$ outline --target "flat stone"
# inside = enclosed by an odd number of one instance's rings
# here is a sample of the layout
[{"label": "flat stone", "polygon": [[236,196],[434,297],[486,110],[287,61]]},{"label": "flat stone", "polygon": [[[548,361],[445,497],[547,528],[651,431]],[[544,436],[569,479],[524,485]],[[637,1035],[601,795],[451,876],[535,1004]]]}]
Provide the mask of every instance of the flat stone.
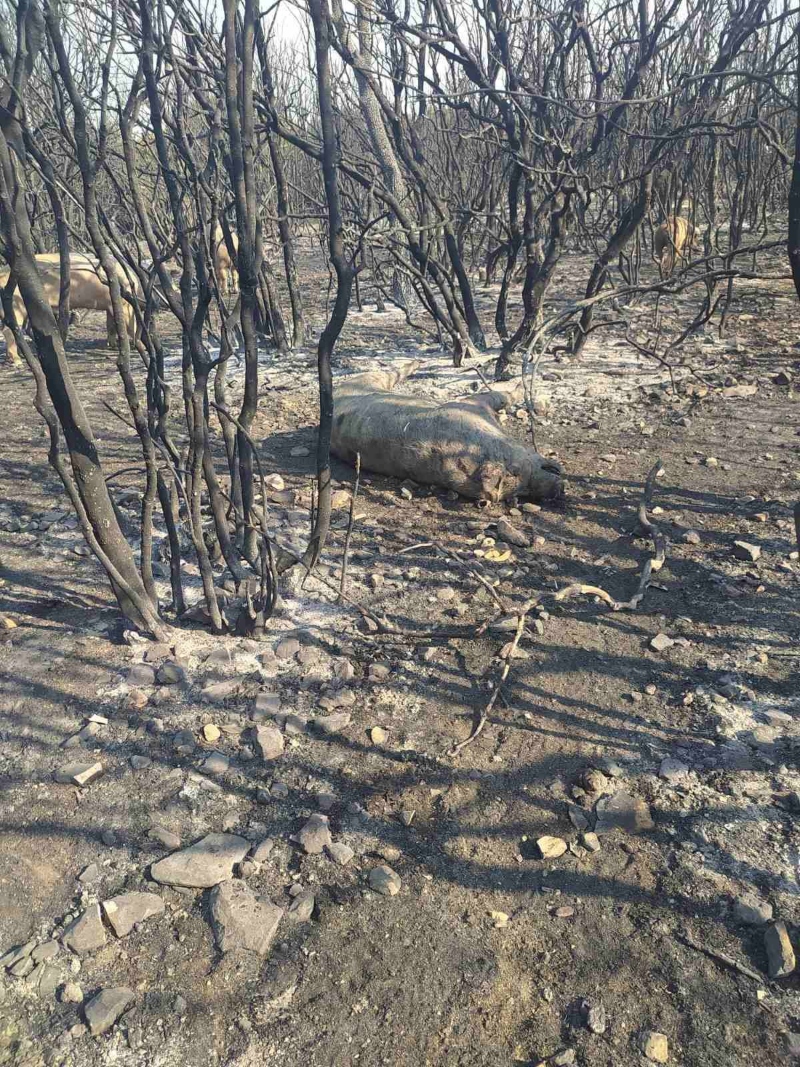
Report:
[{"label": "flat stone", "polygon": [[770,978],[778,978],[787,976],[794,971],[796,964],[795,955],[785,922],[779,921],[765,930],[764,941],[768,959],[768,974]]},{"label": "flat stone", "polygon": [[183,667],[174,661],[168,661],[160,666],[157,672],[156,678],[158,682],[163,685],[175,685],[183,683],[186,677],[185,671]]},{"label": "flat stone", "polygon": [[31,985],[37,992],[40,998],[52,996],[55,992],[59,981],[59,972],[56,966],[40,963],[31,975],[29,981]]},{"label": "flat stone", "polygon": [[596,805],[597,818],[595,831],[598,835],[620,829],[632,834],[653,830],[654,824],[650,810],[646,802],[640,798],[634,797],[624,791],[619,791],[611,796],[602,798]]},{"label": "flat stone", "polygon": [[154,826],[148,832],[148,837],[170,850],[174,850],[180,848],[181,842],[180,836],[164,827]]},{"label": "flat stone", "polygon": [[234,866],[242,861],[250,848],[250,841],[237,835],[212,833],[188,848],[157,861],[151,868],[151,875],[158,883],[193,888],[209,888],[232,877]]},{"label": "flat stone", "polygon": [[218,776],[224,775],[230,769],[230,760],[224,753],[217,751],[212,751],[203,762],[201,766],[202,773]]},{"label": "flat stone", "polygon": [[388,896],[393,896],[399,893],[402,883],[400,877],[391,867],[385,865],[381,865],[374,868],[370,871],[368,880],[370,888],[381,895]]},{"label": "flat stone", "polygon": [[553,859],[562,856],[567,850],[568,846],[566,841],[561,838],[547,835],[537,839],[536,843],[542,859]]},{"label": "flat stone", "polygon": [[85,867],[78,876],[78,881],[84,884],[89,884],[95,881],[100,877],[101,873],[98,863],[92,862]]},{"label": "flat stone", "polygon": [[154,668],[148,664],[144,663],[137,663],[131,667],[127,674],[126,679],[128,685],[133,688],[151,687],[155,684],[156,672]]},{"label": "flat stone", "polygon": [[702,538],[699,532],[695,530],[686,530],[682,536],[682,541],[687,544],[694,545],[698,545],[702,543]]},{"label": "flat stone", "polygon": [[574,805],[568,805],[568,811],[569,819],[575,829],[583,832],[589,828],[589,820],[582,809]]},{"label": "flat stone", "polygon": [[103,912],[118,938],[122,938],[128,935],[134,926],[153,916],[163,914],[165,910],[164,902],[159,895],[147,892],[131,892],[119,895],[103,902]]},{"label": "flat stone", "polygon": [[745,893],[734,901],[733,913],[736,920],[744,925],[753,926],[764,926],[773,919],[773,909],[770,903],[751,893]]},{"label": "flat stone", "polygon": [[515,527],[505,519],[501,518],[497,523],[497,535],[500,540],[517,547],[528,547],[530,544],[530,540],[527,535]]},{"label": "flat stone", "polygon": [[307,854],[321,854],[326,847],[332,843],[328,817],[315,812],[307,821],[294,838]]},{"label": "flat stone", "polygon": [[281,709],[281,702],[280,693],[270,691],[257,694],[251,716],[254,721],[263,721],[280,713]]},{"label": "flat stone", "polygon": [[0,959],[0,967],[10,968],[21,960],[30,957],[37,945],[37,943],[34,939],[22,945],[14,948],[6,952]]},{"label": "flat stone", "polygon": [[[201,698],[204,702],[211,703],[222,703],[235,697],[240,689],[240,681],[237,679],[230,679],[222,681],[209,683],[202,688],[201,693]],[[205,738],[209,741],[214,739]]]},{"label": "flat stone", "polygon": [[143,770],[149,768],[152,764],[152,760],[150,757],[142,755],[135,754],[130,757],[131,767],[135,770]]},{"label": "flat stone", "polygon": [[286,661],[295,657],[301,648],[300,642],[295,638],[287,638],[278,643],[274,649],[276,659],[280,661]]},{"label": "flat stone", "polygon": [[135,1002],[135,995],[132,990],[124,987],[114,987],[103,990],[87,1003],[85,1010],[85,1016],[91,1035],[96,1036],[106,1032],[114,1025],[121,1016]]},{"label": "flat stone", "polygon": [[675,643],[674,640],[664,633],[659,633],[649,641],[650,646],[654,651],[661,652],[665,651]]},{"label": "flat stone", "polygon": [[683,781],[688,777],[690,770],[688,765],[677,759],[669,757],[662,760],[659,769],[659,777],[673,785]]},{"label": "flat stone", "polygon": [[31,957],[28,956],[21,959],[8,969],[10,974],[14,977],[19,978],[27,977],[34,969],[35,965]]},{"label": "flat stone", "polygon": [[94,904],[88,908],[75,920],[66,929],[62,937],[63,944],[69,949],[80,955],[90,952],[103,946],[106,942],[106,933],[102,920],[99,904]]},{"label": "flat stone", "polygon": [[331,860],[341,866],[347,865],[352,859],[355,853],[351,847],[341,842],[335,842],[325,847],[325,851]]},{"label": "flat stone", "polygon": [[349,712],[339,712],[315,718],[313,724],[319,731],[327,735],[332,735],[341,732],[351,724],[351,716]]},{"label": "flat stone", "polygon": [[264,899],[259,899],[241,880],[225,882],[215,887],[210,894],[211,920],[217,946],[223,953],[244,950],[263,956],[269,951],[284,913],[281,908]]},{"label": "flat stone", "polygon": [[583,1013],[586,1027],[593,1033],[599,1035],[605,1033],[608,1024],[607,1019],[607,1013],[602,1003],[590,1003],[584,1000],[583,1005]]},{"label": "flat stone", "polygon": [[250,858],[257,863],[262,863],[266,861],[274,849],[275,842],[273,838],[267,837],[253,846],[250,853]]},{"label": "flat stone", "polygon": [[666,1064],[669,1059],[669,1046],[667,1036],[662,1033],[654,1031],[649,1031],[642,1035],[641,1049],[645,1057],[654,1063]]},{"label": "flat stone", "polygon": [[761,555],[761,547],[741,540],[736,540],[733,545],[733,554],[735,558],[748,562],[755,562],[759,560]]},{"label": "flat stone", "polygon": [[103,775],[103,765],[98,761],[91,763],[77,763],[66,765],[55,772],[55,781],[61,784],[72,784],[84,788]]},{"label": "flat stone", "polygon": [[280,730],[273,726],[263,726],[256,729],[254,733],[254,742],[256,749],[263,760],[270,761],[279,758],[285,750],[285,742]]},{"label": "flat stone", "polygon": [[309,890],[304,890],[295,897],[286,914],[286,918],[288,922],[296,924],[309,921],[311,919],[315,905],[315,898],[313,892]]},{"label": "flat stone", "polygon": [[54,940],[50,940],[37,946],[30,955],[35,963],[40,963],[56,957],[60,951],[60,945],[58,941]]},{"label": "flat stone", "polygon": [[596,833],[588,832],[581,835],[581,843],[589,852],[596,853],[600,851],[601,847],[599,839]]}]

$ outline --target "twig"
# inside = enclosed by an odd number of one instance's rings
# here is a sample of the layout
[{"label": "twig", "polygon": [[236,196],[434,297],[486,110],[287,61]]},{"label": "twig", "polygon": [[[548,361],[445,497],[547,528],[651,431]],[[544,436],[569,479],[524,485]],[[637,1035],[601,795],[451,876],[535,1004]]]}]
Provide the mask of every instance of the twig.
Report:
[{"label": "twig", "polygon": [[458,754],[480,736],[499,696],[503,685],[508,676],[512,659],[525,629],[527,613],[530,607],[527,603],[524,609],[518,616],[517,627],[512,641],[503,647],[504,662],[500,677],[496,683],[490,699],[480,715],[468,737],[451,748],[448,754],[451,758]]},{"label": "twig", "polygon": [[627,601],[618,601],[600,587],[576,583],[562,589],[555,594],[554,599],[557,602],[579,595],[589,595],[598,597],[610,606],[613,611],[634,610],[638,607],[651,583],[652,575],[660,571],[666,560],[666,539],[662,531],[648,516],[648,512],[656,479],[663,470],[660,459],[652,467],[647,477],[638,509],[638,519],[642,532],[653,539],[654,555],[646,560],[641,573],[636,593]]},{"label": "twig", "polygon": [[761,974],[749,968],[726,954],[698,943],[686,935],[677,934],[677,939],[689,947],[709,957],[730,967],[739,973],[753,980],[763,984],[768,980]]},{"label": "twig", "polygon": [[343,551],[343,556],[340,585],[339,598],[340,600],[345,594],[348,563],[348,556],[351,537],[354,522],[355,508],[359,487],[360,480],[361,458],[360,453],[356,453],[355,474],[354,486],[350,504],[348,520]]},{"label": "twig", "polygon": [[397,552],[397,555],[399,555],[424,548],[431,547],[435,547],[434,542],[429,541],[415,544],[404,547]]}]

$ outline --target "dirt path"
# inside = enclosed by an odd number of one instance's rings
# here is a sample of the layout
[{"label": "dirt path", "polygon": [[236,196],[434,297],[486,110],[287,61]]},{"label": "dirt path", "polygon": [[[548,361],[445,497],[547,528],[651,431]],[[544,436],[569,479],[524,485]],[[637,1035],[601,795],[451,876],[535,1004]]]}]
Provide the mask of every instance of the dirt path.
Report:
[{"label": "dirt path", "polygon": [[[493,611],[488,596],[448,551],[500,581],[497,591],[513,605],[543,595],[484,734],[455,758],[447,755],[486,703],[508,632],[420,641],[380,638],[318,581],[290,582],[267,643],[212,638],[200,628],[179,633],[175,652],[126,641],[95,564],[87,557],[51,475],[25,377],[3,369],[4,443],[0,460],[0,609],[17,623],[0,649],[0,951],[34,942],[0,983],[0,1064],[95,1064],[474,1067],[512,1063],[639,1067],[664,1053],[680,1067],[747,1067],[785,1064],[800,1047],[800,988],[796,974],[769,981],[764,923],[800,924],[798,564],[790,510],[800,491],[797,397],[776,371],[800,382],[789,292],[751,289],[739,296],[734,341],[693,340],[685,355],[703,379],[673,398],[668,376],[611,338],[595,341],[578,363],[550,362],[541,367],[539,445],[566,465],[571,481],[563,509],[484,509],[417,487],[408,501],[389,479],[365,478],[353,546],[349,595],[405,626],[475,627]],[[287,910],[267,955],[217,949],[210,891],[158,884],[150,865],[212,832],[272,843],[236,868],[237,882]],[[295,492],[295,503],[274,510],[275,532],[289,542],[305,534],[310,468],[315,404],[309,351],[281,365],[265,361],[265,402],[257,429],[267,462]],[[413,388],[443,398],[466,392],[475,380],[390,315],[353,314],[338,353],[340,370],[410,356],[426,360]],[[651,545],[636,535],[636,506],[645,476],[658,456],[666,469],[655,490],[653,516],[670,538],[668,560],[637,612],[615,612],[587,597],[556,603],[549,595],[572,582],[598,584],[619,600],[631,597]],[[90,320],[71,340],[76,378],[101,435],[109,470],[136,463],[132,442],[101,406],[119,391]],[[155,892],[167,907],[120,938],[101,923],[96,947],[69,951],[58,943],[76,917],[120,893]],[[111,986],[130,989],[129,1010],[101,1037],[88,1034],[84,1004]],[[499,565],[482,558],[501,515],[525,532],[530,544]],[[294,838],[314,813],[325,813],[334,849],[309,854]],[[53,781],[66,764],[100,761],[105,773],[85,788]],[[337,585],[345,515],[340,509],[322,577]],[[284,749],[265,761],[252,731],[278,721]],[[385,865],[400,878],[398,895],[381,895],[373,871]],[[561,856],[542,860],[538,841],[547,835],[565,842]],[[151,673],[176,658],[175,685],[154,680]],[[756,561],[737,558],[737,539],[760,548]],[[672,640],[661,652],[650,645],[660,633]]]}]

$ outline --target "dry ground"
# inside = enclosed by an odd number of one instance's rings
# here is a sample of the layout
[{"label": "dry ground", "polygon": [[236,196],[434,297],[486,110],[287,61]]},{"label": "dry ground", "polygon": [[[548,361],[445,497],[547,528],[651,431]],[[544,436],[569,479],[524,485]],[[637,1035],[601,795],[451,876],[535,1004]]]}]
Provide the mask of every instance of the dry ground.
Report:
[{"label": "dry ground", "polygon": [[[540,389],[551,405],[538,427],[539,447],[560,457],[570,476],[565,506],[513,513],[505,506],[487,510],[417,487],[408,501],[390,479],[366,478],[353,543],[350,596],[407,627],[479,625],[493,610],[488,595],[446,552],[456,549],[513,603],[578,581],[602,586],[620,600],[631,596],[651,546],[636,536],[636,505],[646,473],[659,456],[666,471],[655,491],[656,518],[670,538],[668,561],[638,611],[615,612],[589,598],[542,603],[484,734],[455,758],[447,754],[485,703],[506,634],[418,641],[380,639],[318,582],[290,582],[266,643],[213,638],[196,626],[175,633],[186,682],[145,688],[147,706],[133,709],[126,673],[147,647],[127,641],[97,565],[83,554],[64,502],[47,460],[27,375],[0,368],[4,423],[0,470],[0,606],[17,624],[0,649],[0,949],[54,939],[81,909],[129,889],[159,890],[167,912],[80,958],[62,950],[40,970],[0,979],[0,1063],[351,1067],[467,1067],[546,1063],[601,1067],[639,1067],[643,1033],[657,1030],[669,1039],[669,1063],[686,1067],[769,1067],[787,1062],[800,1043],[799,976],[768,981],[763,926],[744,925],[735,903],[752,894],[793,930],[800,925],[800,739],[798,571],[790,509],[800,492],[797,396],[776,372],[798,383],[797,306],[787,283],[741,289],[725,341],[697,337],[682,353],[705,384],[671,395],[668,375],[601,331],[582,360],[545,363]],[[149,866],[169,851],[149,834],[155,826],[172,831],[186,845],[213,830],[275,840],[269,857],[240,871],[252,889],[287,908],[293,885],[312,890],[316,909],[308,922],[283,921],[267,960],[216,950],[204,891],[167,889],[149,881]],[[266,363],[259,433],[267,465],[296,490],[296,504],[274,509],[274,524],[286,540],[303,537],[309,488],[315,405],[310,348],[284,364]],[[420,354],[428,361],[412,387],[441,398],[469,390],[476,376],[467,366],[459,373],[395,314],[353,313],[337,353],[338,370]],[[101,404],[121,393],[91,315],[69,340],[73,368],[112,471],[136,465],[136,445]],[[569,819],[596,821],[592,786],[648,804],[654,825],[642,833],[610,830],[591,853]],[[252,756],[250,714],[259,691],[277,692],[288,721],[285,754],[270,765]],[[69,980],[88,998],[109,985],[133,989],[134,1007],[103,1037],[88,1036],[80,1007],[62,997]],[[333,838],[355,849],[348,866],[302,852],[290,838],[321,805],[328,810]],[[532,544],[498,565],[478,556],[502,515],[526,532]],[[79,758],[100,759],[106,774],[84,790],[54,782],[54,770]],[[369,870],[387,862],[403,879],[400,894],[386,898],[368,889]],[[350,723],[331,736],[313,729],[313,716],[338,703],[350,714]],[[322,575],[335,583],[341,559],[344,513],[340,511]],[[565,839],[571,850],[543,861],[535,842],[545,834]],[[760,560],[742,563],[732,552],[737,538],[761,547]],[[270,649],[289,636],[300,640],[300,655],[280,661]],[[215,777],[202,767],[210,748],[225,754],[230,766]],[[65,750],[93,713],[109,720]],[[200,692],[214,680],[233,680],[226,698]],[[222,727],[221,739],[208,746],[200,731],[206,723]],[[677,641],[660,653],[649,642],[661,632]],[[749,398],[724,392],[742,383],[758,386]],[[204,661],[223,646],[231,662]],[[522,437],[526,425],[511,415],[507,424]],[[559,281],[565,297],[575,265]],[[93,863],[97,878],[77,879]]]}]

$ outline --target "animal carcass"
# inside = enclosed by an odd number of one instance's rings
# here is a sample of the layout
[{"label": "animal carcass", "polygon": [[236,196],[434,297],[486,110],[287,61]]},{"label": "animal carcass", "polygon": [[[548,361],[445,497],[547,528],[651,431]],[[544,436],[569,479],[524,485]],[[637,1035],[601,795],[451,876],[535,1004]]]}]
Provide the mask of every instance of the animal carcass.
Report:
[{"label": "animal carcass", "polygon": [[[117,340],[116,327],[113,315],[110,289],[98,260],[84,254],[70,253],[70,309],[75,310],[100,310],[106,312],[107,336],[109,347],[116,347]],[[58,252],[35,255],[39,275],[47,299],[54,310],[58,308],[60,287],[60,260]],[[126,328],[131,339],[135,339],[136,327],[136,318],[133,306],[123,299],[122,308]],[[14,364],[21,364],[12,331],[4,325],[3,334],[6,341],[8,360]],[[13,294],[12,300],[15,319],[18,325],[22,325],[26,318],[26,309],[18,287]],[[122,268],[117,264],[117,275],[123,289],[129,288],[129,281]],[[7,284],[10,271],[5,269],[0,272],[0,288]]]},{"label": "animal carcass", "polygon": [[662,274],[667,277],[672,274],[676,260],[684,257],[685,250],[691,247],[694,241],[694,228],[688,220],[680,216],[670,216],[656,229],[654,240],[656,258],[659,262]]},{"label": "animal carcass", "polygon": [[542,457],[534,449],[506,435],[496,415],[507,399],[494,391],[443,404],[412,396],[395,394],[392,390],[409,376],[418,363],[396,370],[381,370],[353,375],[343,380],[335,390],[334,415],[331,447],[334,455],[353,465],[358,453],[363,469],[451,489],[466,497],[496,502],[515,495],[540,499],[559,497],[562,492],[562,469],[559,463]]}]

